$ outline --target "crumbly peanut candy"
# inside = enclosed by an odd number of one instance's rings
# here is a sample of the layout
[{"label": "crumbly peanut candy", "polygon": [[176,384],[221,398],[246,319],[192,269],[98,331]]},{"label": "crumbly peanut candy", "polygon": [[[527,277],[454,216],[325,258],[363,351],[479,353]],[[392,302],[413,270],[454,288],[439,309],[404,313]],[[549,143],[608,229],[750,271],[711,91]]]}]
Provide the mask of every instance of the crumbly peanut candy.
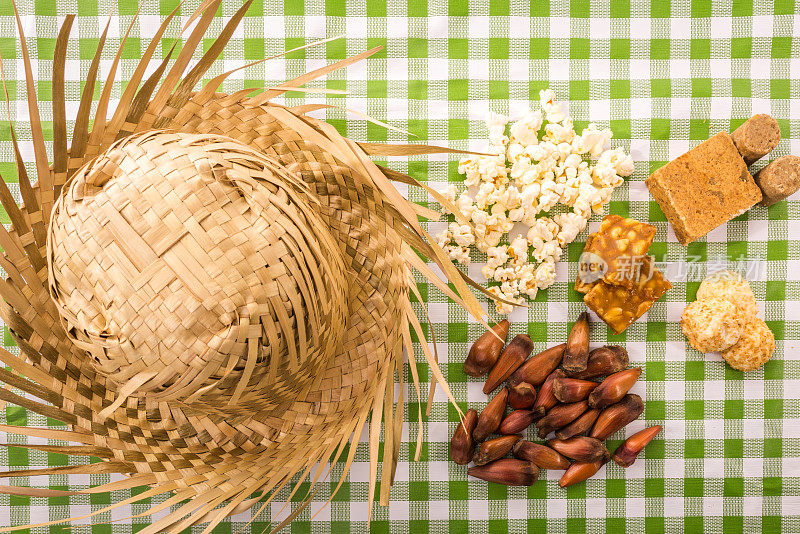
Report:
[{"label": "crumbly peanut candy", "polygon": [[629,218],[623,218],[617,215],[607,215],[601,223],[600,230],[583,251],[596,254],[607,263],[607,269],[603,278],[606,283],[632,288],[636,285],[635,281],[637,269],[643,262],[646,253],[653,241],[656,230],[654,226]]},{"label": "crumbly peanut candy", "polygon": [[772,205],[788,197],[800,189],[800,157],[793,155],[786,155],[778,158],[758,172],[754,177],[755,181],[761,190],[763,195],[763,199],[760,205],[767,207]]},{"label": "crumbly peanut candy", "polygon": [[[604,321],[611,327],[615,334],[619,334],[651,308],[654,302],[660,298],[672,285],[655,266],[652,257],[648,256],[642,271],[647,272],[647,276],[641,276],[632,290],[622,286],[609,284],[603,281],[594,286],[584,297],[584,302]],[[643,269],[650,269],[652,273]]]},{"label": "crumbly peanut candy", "polygon": [[645,256],[641,264],[635,267],[636,271],[634,280],[635,284],[633,289],[644,296],[653,300],[657,300],[672,288],[672,284],[666,279],[661,271],[655,266],[655,262],[653,256]]},{"label": "crumbly peanut candy", "polygon": [[575,284],[575,290],[581,293],[587,293],[601,281],[599,279],[589,283],[584,283],[581,279],[579,274]]},{"label": "crumbly peanut candy", "polygon": [[743,319],[735,305],[726,299],[715,297],[700,299],[686,306],[681,318],[681,324],[683,332],[692,347],[703,353],[726,350],[737,342],[743,333],[743,327],[747,321]]},{"label": "crumbly peanut candy", "polygon": [[619,334],[650,309],[655,300],[649,299],[638,293],[622,287],[601,282],[584,296],[584,302],[591,309],[611,328],[615,334]]},{"label": "crumbly peanut candy", "polygon": [[697,300],[716,297],[726,299],[736,306],[745,323],[750,321],[758,315],[758,306],[748,281],[739,274],[727,270],[715,273],[705,278],[698,289],[697,294]]},{"label": "crumbly peanut candy", "polygon": [[762,194],[749,172],[729,133],[721,132],[654,172],[645,180],[650,192],[659,205],[674,229],[680,244],[686,245],[705,235],[710,231],[745,211],[762,200]]},{"label": "crumbly peanut candy", "polygon": [[595,235],[599,233],[608,231],[611,226],[623,220],[623,217],[615,214],[609,214],[604,217],[602,221],[598,232],[595,233]]},{"label": "crumbly peanut candy", "polygon": [[732,368],[742,371],[753,371],[759,369],[772,357],[775,347],[775,338],[766,323],[761,318],[756,318],[748,324],[744,326],[742,335],[734,345],[722,352],[722,357]]},{"label": "crumbly peanut candy", "polygon": [[753,116],[736,129],[731,135],[734,143],[747,165],[749,165],[764,156],[776,147],[781,138],[780,128],[776,120],[768,114],[758,114]]}]

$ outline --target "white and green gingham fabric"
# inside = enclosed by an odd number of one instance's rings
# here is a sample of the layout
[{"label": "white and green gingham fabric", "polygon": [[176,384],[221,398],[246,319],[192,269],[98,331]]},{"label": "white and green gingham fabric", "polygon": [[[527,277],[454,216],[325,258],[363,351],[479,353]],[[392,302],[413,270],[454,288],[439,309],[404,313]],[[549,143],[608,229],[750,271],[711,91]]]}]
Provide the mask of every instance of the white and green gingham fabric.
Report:
[{"label": "white and green gingham fabric", "polygon": [[[650,172],[718,131],[730,131],[754,113],[769,113],[779,121],[783,138],[772,154],[752,167],[753,172],[778,155],[800,154],[800,20],[792,1],[632,2],[473,0],[430,1],[420,0],[256,0],[222,56],[206,77],[320,38],[343,34],[343,39],[236,72],[223,87],[227,92],[272,84],[380,44],[385,52],[328,77],[325,87],[348,90],[347,96],[286,98],[292,104],[321,100],[367,113],[418,136],[413,139],[463,149],[483,149],[487,135],[483,120],[489,109],[519,117],[547,86],[566,102],[578,130],[591,121],[614,129],[614,143],[628,148],[636,161],[634,174],[614,195],[609,211],[653,223],[659,230],[650,252],[669,265],[674,288],[641,320],[617,337],[595,320],[591,342],[623,344],[644,372],[634,391],[647,401],[643,416],[608,442],[612,451],[627,434],[658,423],[665,429],[629,470],[610,463],[588,482],[565,490],[558,487],[559,472],[548,472],[531,488],[509,488],[467,478],[465,468],[448,461],[448,442],[458,414],[438,392],[429,418],[424,419],[425,441],[420,462],[408,461],[414,446],[406,436],[389,508],[377,506],[371,524],[367,525],[368,457],[366,445],[359,446],[350,476],[329,507],[322,507],[334,484],[324,484],[313,505],[291,524],[291,532],[726,532],[800,532],[800,361],[796,355],[800,333],[800,198],[749,211],[686,248],[678,244],[664,216],[643,183]],[[687,347],[678,322],[685,303],[692,301],[703,274],[727,265],[747,269],[759,306],[778,342],[774,357],[762,370],[744,375]],[[45,135],[51,134],[51,63],[58,26],[66,13],[77,13],[67,67],[67,113],[74,115],[84,78],[106,20],[112,20],[101,70],[105,76],[122,33],[139,6],[137,0],[17,0],[38,82]],[[461,367],[466,351],[482,329],[431,285],[419,284],[436,337],[443,369],[462,408],[485,406],[481,380],[465,377]],[[572,286],[586,230],[559,263],[557,283],[527,308],[513,312],[511,335],[528,332],[540,348],[564,341],[571,322],[585,306]],[[113,494],[44,499],[0,496],[0,527],[83,515],[131,494],[123,490]],[[27,159],[33,161],[22,64],[11,0],[0,0],[0,46],[11,99],[11,113]],[[177,0],[146,0],[125,49],[116,87],[117,96],[161,19],[177,5]],[[81,533],[133,533],[149,522],[147,517],[128,518],[146,508],[136,503],[75,523]],[[388,160],[387,165],[430,183],[462,180],[452,156]],[[406,142],[405,137],[332,109],[325,116],[342,132],[357,140]],[[18,448],[0,448],[0,465],[11,468],[65,465],[79,460]],[[263,532],[269,519],[286,516],[285,493],[249,526],[251,511],[232,518],[214,532]],[[103,475],[14,478],[7,483],[76,490],[110,480]],[[7,181],[16,181],[9,127],[0,123],[0,171]],[[13,405],[0,412],[1,423],[59,426]],[[168,34],[175,38],[199,0],[187,0]],[[226,0],[213,27],[218,31],[241,3]],[[412,437],[419,423],[413,390],[406,410]],[[419,202],[429,198],[416,188],[406,193]],[[12,339],[4,327],[3,345],[14,352]],[[482,281],[478,261],[468,271]],[[343,469],[340,463],[331,469],[334,482]],[[35,532],[67,532],[55,525]],[[13,442],[20,437],[0,435],[0,441]]]}]

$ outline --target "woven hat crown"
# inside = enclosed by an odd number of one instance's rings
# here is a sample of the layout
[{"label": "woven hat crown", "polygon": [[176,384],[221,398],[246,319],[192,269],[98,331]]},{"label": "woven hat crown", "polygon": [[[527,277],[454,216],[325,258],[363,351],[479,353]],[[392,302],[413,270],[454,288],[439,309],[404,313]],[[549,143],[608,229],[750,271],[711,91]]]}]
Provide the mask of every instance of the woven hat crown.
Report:
[{"label": "woven hat crown", "polygon": [[48,238],[49,288],[70,338],[91,355],[92,365],[117,388],[117,406],[130,396],[175,401],[198,408],[239,414],[285,403],[312,385],[314,373],[338,347],[347,309],[345,272],[340,250],[317,213],[320,207],[305,185],[275,161],[234,140],[220,136],[151,131],[120,140],[74,175],[54,207]]}]

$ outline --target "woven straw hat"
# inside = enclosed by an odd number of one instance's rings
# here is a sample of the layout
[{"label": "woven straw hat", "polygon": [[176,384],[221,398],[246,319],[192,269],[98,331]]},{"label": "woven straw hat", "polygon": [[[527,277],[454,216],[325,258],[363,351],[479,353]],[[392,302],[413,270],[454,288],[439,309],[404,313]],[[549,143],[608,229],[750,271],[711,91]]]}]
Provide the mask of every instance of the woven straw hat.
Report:
[{"label": "woven straw hat", "polygon": [[[72,16],[67,16],[56,43],[53,70],[53,163],[48,162],[25,39],[21,39],[38,181],[30,181],[17,149],[21,206],[0,179],[0,199],[12,222],[10,230],[0,227],[1,265],[9,277],[0,282],[0,314],[20,347],[19,357],[0,349],[0,360],[11,370],[0,369],[0,399],[66,423],[70,431],[0,425],[0,432],[66,441],[75,445],[19,445],[35,449],[101,458],[101,463],[2,474],[123,473],[125,479],[83,491],[87,494],[147,485],[147,490],[91,514],[172,491],[173,496],[153,509],[175,508],[141,532],[175,532],[205,522],[207,533],[224,518],[270,498],[299,474],[292,495],[315,466],[339,459],[370,419],[370,512],[375,492],[382,421],[384,441],[380,502],[386,504],[398,457],[403,419],[403,351],[408,357],[417,395],[419,390],[411,333],[415,330],[432,373],[452,399],[410,303],[412,265],[482,322],[482,310],[466,285],[471,282],[456,269],[418,223],[418,217],[437,215],[402,198],[389,179],[420,186],[409,177],[375,165],[368,155],[401,155],[448,151],[434,147],[357,143],[342,137],[331,125],[304,115],[322,105],[285,108],[270,99],[374,53],[377,49],[317,70],[251,97],[252,89],[229,95],[216,92],[227,72],[195,92],[194,87],[223,48],[250,3],[240,8],[195,67],[184,73],[220,2],[206,0],[186,25],[197,21],[170,70],[167,58],[143,84],[144,71],[174,14],[168,17],[153,37],[111,117],[106,117],[119,51],[101,93],[91,132],[88,126],[104,33],[90,69],[70,146],[67,141],[64,89],[64,63]],[[3,486],[0,491],[31,496],[70,495],[56,490]],[[439,263],[455,292],[420,259],[418,253]],[[278,529],[300,513],[314,495],[313,488]],[[357,447],[351,446],[345,460],[347,472]],[[401,380],[400,397],[395,396],[394,374]],[[446,199],[428,189],[439,201],[458,212]]]},{"label": "woven straw hat", "polygon": [[319,202],[305,184],[276,161],[234,140],[214,134],[191,134],[153,130],[123,138],[75,173],[55,204],[48,233],[48,267],[50,291],[71,342],[91,355],[90,360],[118,396],[100,415],[112,414],[130,396],[142,401],[169,401],[201,411],[242,418],[284,408],[308,392],[319,370],[341,351],[343,332],[347,329],[349,292],[357,282],[344,264],[345,254],[327,225]]}]

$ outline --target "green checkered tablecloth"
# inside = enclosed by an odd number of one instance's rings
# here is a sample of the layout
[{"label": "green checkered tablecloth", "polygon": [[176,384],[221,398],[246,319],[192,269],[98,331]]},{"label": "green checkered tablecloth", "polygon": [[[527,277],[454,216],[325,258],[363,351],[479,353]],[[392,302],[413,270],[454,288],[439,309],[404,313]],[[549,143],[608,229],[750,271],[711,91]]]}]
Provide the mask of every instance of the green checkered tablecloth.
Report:
[{"label": "green checkered tablecloth", "polygon": [[[487,133],[483,120],[489,110],[519,116],[546,86],[567,101],[578,130],[591,121],[613,128],[616,143],[629,149],[636,163],[634,175],[612,196],[611,212],[651,222],[659,229],[651,253],[672,265],[674,288],[642,319],[618,337],[595,321],[592,343],[622,343],[644,372],[634,391],[646,399],[646,410],[627,432],[661,423],[665,430],[627,471],[610,463],[588,482],[565,490],[558,488],[559,472],[548,472],[531,488],[508,488],[466,478],[466,469],[448,461],[448,441],[458,417],[439,392],[425,426],[425,441],[421,462],[408,462],[413,439],[405,437],[389,508],[377,507],[370,527],[367,523],[368,447],[360,444],[349,478],[328,508],[321,508],[334,485],[325,482],[313,505],[292,524],[291,532],[604,532],[800,532],[800,365],[796,356],[800,325],[800,197],[766,208],[756,207],[686,248],[679,245],[657,204],[649,196],[643,180],[651,171],[717,132],[731,130],[755,112],[771,113],[780,123],[783,139],[771,157],[800,151],[800,20],[793,2],[720,2],[544,1],[520,2],[490,1],[255,0],[225,52],[206,78],[254,60],[325,37],[342,34],[347,38],[237,72],[223,85],[226,92],[272,84],[379,44],[386,47],[381,54],[328,77],[325,87],[348,90],[348,96],[286,98],[289,104],[321,101],[356,109],[414,133],[422,141],[464,149],[483,149]],[[704,271],[745,260],[759,305],[778,342],[774,357],[762,370],[744,375],[686,347],[678,322],[685,303],[692,300]],[[137,0],[18,0],[38,85],[45,136],[52,140],[50,93],[51,63],[58,26],[66,13],[78,13],[67,63],[67,114],[74,117],[83,80],[106,19],[112,18],[101,70],[107,72],[122,33],[137,9]],[[482,329],[432,285],[420,284],[439,347],[442,367],[461,406],[481,409],[486,401],[479,380],[465,377],[461,367],[466,350]],[[512,313],[512,334],[528,332],[540,348],[565,340],[570,323],[585,306],[571,287],[587,230],[570,247],[559,267],[557,282],[529,307]],[[124,490],[113,494],[44,499],[0,496],[0,527],[83,515],[131,494]],[[20,48],[10,0],[0,0],[0,46],[11,98],[11,110],[27,161],[33,159]],[[177,0],[149,0],[144,3],[124,52],[118,80],[127,80],[161,18],[177,5]],[[389,166],[430,182],[461,181],[453,157],[419,157],[386,161]],[[91,524],[91,533],[132,532],[149,522],[148,517],[128,518],[147,507],[137,503],[74,524]],[[355,140],[406,141],[404,136],[332,109],[324,117]],[[13,469],[91,461],[17,448],[0,448],[0,465]],[[76,490],[110,480],[107,475],[14,478],[7,483]],[[7,181],[16,181],[9,127],[0,123],[0,171]],[[259,517],[248,527],[249,511],[220,526],[215,532],[263,532],[269,517]],[[14,406],[5,406],[0,423],[59,426]],[[199,0],[188,0],[167,35],[175,37]],[[212,27],[217,33],[241,3],[227,0]],[[419,423],[412,389],[406,417],[413,437]],[[285,516],[285,491],[269,509],[273,518]],[[14,352],[13,341],[3,327],[3,345]],[[625,436],[621,431],[608,442],[612,451]],[[407,192],[416,201],[428,201],[423,191]],[[468,270],[480,281],[480,261]],[[23,438],[1,435],[0,441],[14,442]],[[125,82],[115,81],[117,99]],[[336,481],[343,465],[331,468]],[[58,525],[36,531],[63,531]]]}]

